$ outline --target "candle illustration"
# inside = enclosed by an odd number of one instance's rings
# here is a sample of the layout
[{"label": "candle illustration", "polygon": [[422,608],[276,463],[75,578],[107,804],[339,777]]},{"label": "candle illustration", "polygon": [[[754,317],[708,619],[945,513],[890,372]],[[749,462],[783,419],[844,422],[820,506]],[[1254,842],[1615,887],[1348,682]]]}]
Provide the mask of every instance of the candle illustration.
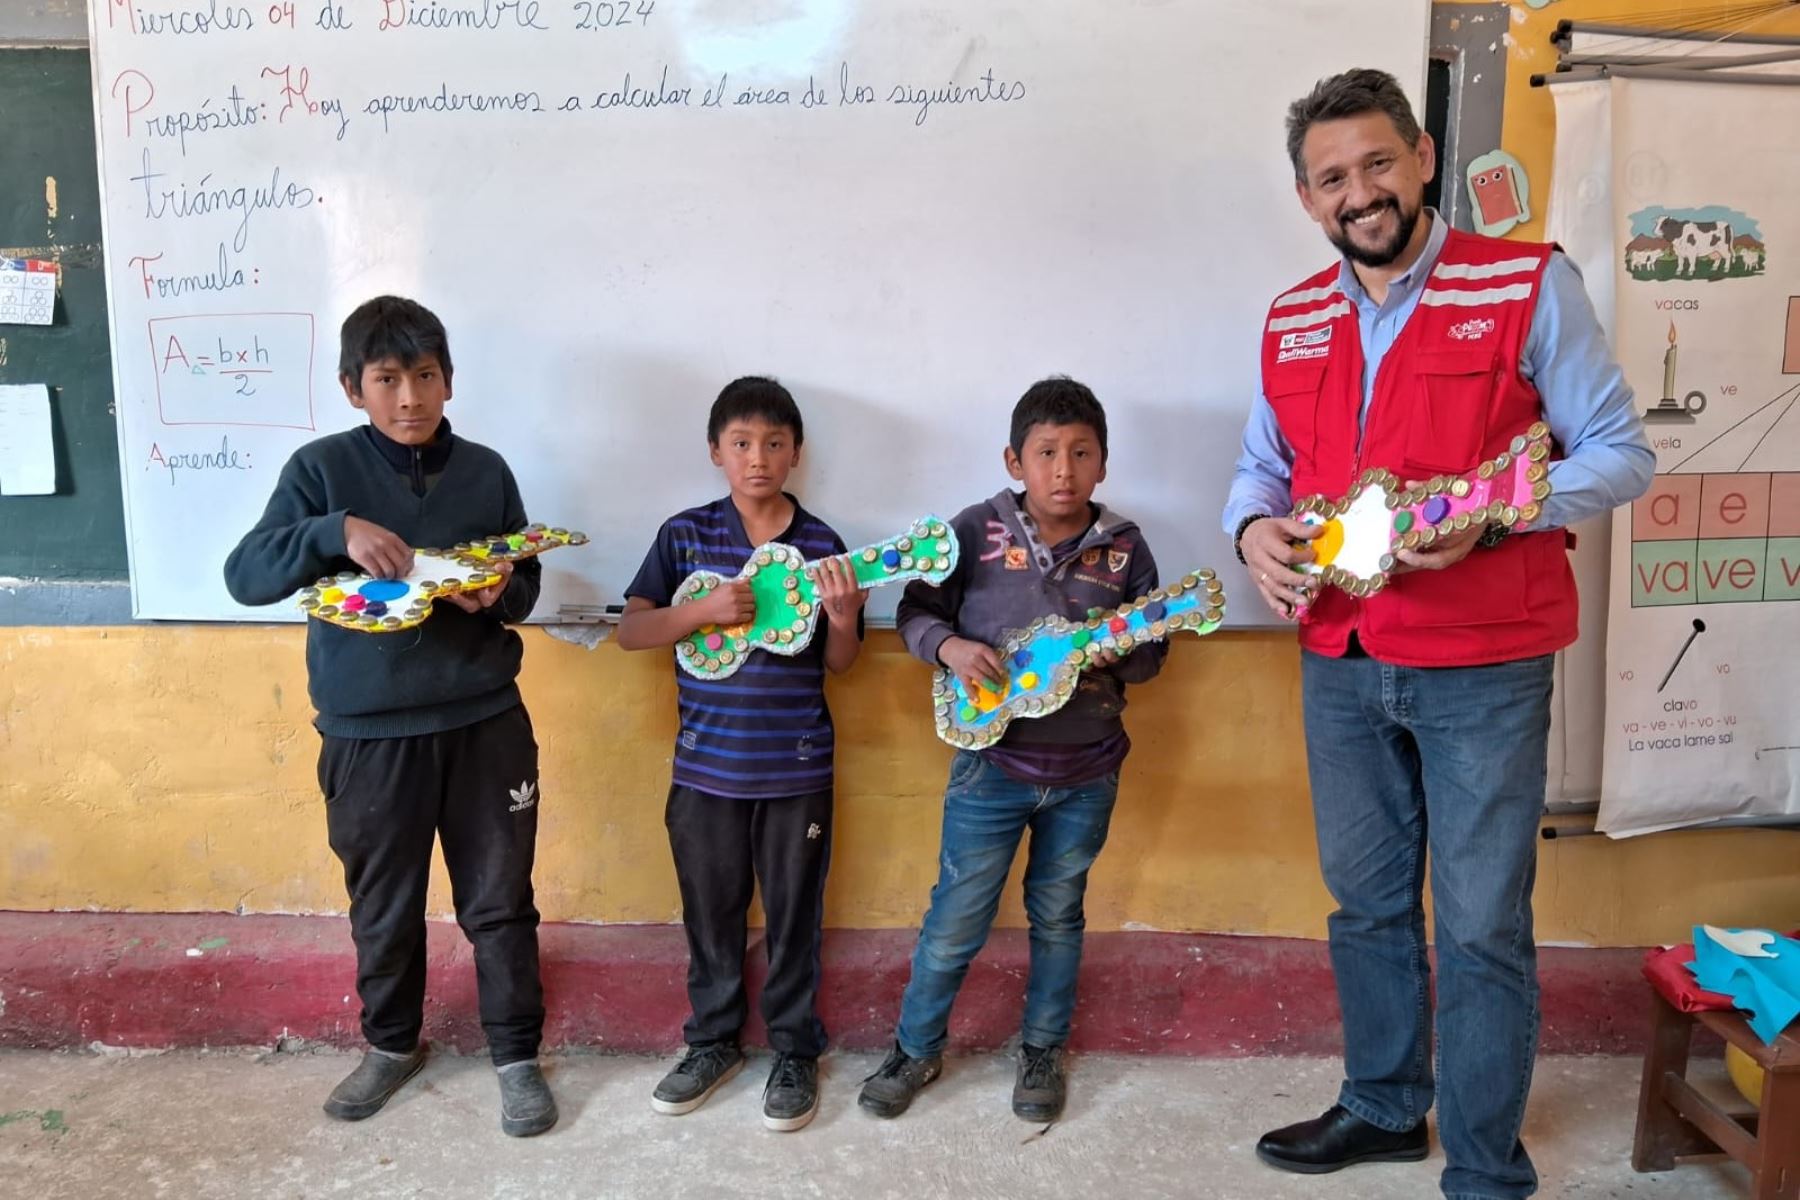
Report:
[{"label": "candle illustration", "polygon": [[1657,404],[1645,410],[1644,417],[1647,422],[1662,424],[1694,424],[1696,417],[1706,408],[1706,394],[1699,390],[1692,391],[1680,400],[1676,400],[1675,389],[1678,351],[1676,326],[1671,320],[1668,335],[1668,346],[1663,357],[1663,384],[1661,397]]},{"label": "candle illustration", "polygon": [[1664,357],[1664,368],[1662,398],[1664,404],[1672,405],[1674,401],[1674,386],[1677,356],[1677,342],[1675,324],[1671,320],[1668,335],[1668,345]]}]

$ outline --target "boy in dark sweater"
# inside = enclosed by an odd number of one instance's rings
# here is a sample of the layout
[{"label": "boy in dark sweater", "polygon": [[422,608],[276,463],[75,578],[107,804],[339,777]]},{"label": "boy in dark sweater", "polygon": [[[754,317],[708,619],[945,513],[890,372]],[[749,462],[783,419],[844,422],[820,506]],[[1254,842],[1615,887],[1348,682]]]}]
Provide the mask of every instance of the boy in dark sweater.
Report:
[{"label": "boy in dark sweater", "polygon": [[[865,1083],[858,1103],[880,1117],[897,1117],[939,1072],[951,1008],[969,966],[985,942],[1021,838],[1031,831],[1023,894],[1030,923],[1030,960],[1013,1112],[1040,1124],[1060,1116],[1066,1095],[1060,1051],[1069,1033],[1082,948],[1087,872],[1104,844],[1129,741],[1121,721],[1125,684],[1147,681],[1160,670],[1168,646],[1155,642],[1085,672],[1070,702],[1051,716],[1013,722],[999,742],[986,750],[955,753],[945,794],[940,870],[915,950],[892,1053]],[[1089,499],[1106,474],[1107,434],[1104,411],[1087,386],[1054,377],[1031,386],[1013,410],[1006,466],[1024,493],[1004,490],[952,520],[961,548],[959,566],[942,588],[909,585],[898,608],[898,630],[914,655],[955,672],[972,693],[980,680],[1007,677],[993,647],[1013,631],[1051,614],[1078,621],[1133,600],[1157,587],[1157,567],[1138,526]]]},{"label": "boy in dark sweater", "polygon": [[748,1011],[743,982],[747,914],[754,882],[761,885],[769,968],[760,1004],[775,1057],[763,1094],[764,1126],[782,1132],[803,1128],[817,1111],[817,1059],[826,1047],[826,1031],[817,1013],[824,886],[832,837],[834,731],[823,688],[825,671],[847,671],[861,650],[863,593],[853,578],[839,536],[783,489],[803,442],[802,417],[789,392],[774,380],[749,376],[726,385],[710,410],[707,433],[712,461],[724,471],[731,492],[717,501],[679,513],[665,522],[632,583],[617,636],[621,649],[664,649],[707,625],[732,626],[751,621],[756,605],[747,582],[727,582],[696,602],[670,607],[676,590],[688,573],[707,568],[732,581],[759,545],[774,541],[796,547],[808,561],[824,559],[816,584],[823,618],[806,648],[792,657],[753,652],[728,679],[704,680],[676,671],[680,724],[666,813],[690,953],[686,1053],[654,1090],[652,1108],[669,1116],[692,1112],[744,1065],[738,1037]]},{"label": "boy in dark sweater", "polygon": [[[425,1062],[421,1033],[426,969],[425,900],[434,836],[441,838],[459,924],[474,947],[481,1019],[499,1075],[503,1131],[512,1137],[539,1134],[554,1125],[558,1111],[536,1061],[544,1017],[531,875],[538,819],[538,748],[516,684],[523,642],[505,623],[527,618],[539,595],[541,566],[528,559],[495,567],[505,579],[482,591],[440,598],[432,617],[416,628],[389,634],[359,633],[316,620],[306,623],[309,691],[323,743],[318,768],[330,845],[344,866],[365,1036],[371,1049],[323,1105],[330,1116],[356,1121],[373,1115]],[[280,602],[317,578],[357,567],[381,579],[410,571],[414,546],[442,547],[523,528],[528,520],[513,476],[498,453],[455,436],[442,411],[451,394],[452,365],[444,327],[435,315],[413,301],[385,295],[356,308],[342,326],[339,380],[351,405],[368,413],[369,425],[312,441],[290,457],[261,519],[227,558],[224,580],[234,600],[252,605]]]}]

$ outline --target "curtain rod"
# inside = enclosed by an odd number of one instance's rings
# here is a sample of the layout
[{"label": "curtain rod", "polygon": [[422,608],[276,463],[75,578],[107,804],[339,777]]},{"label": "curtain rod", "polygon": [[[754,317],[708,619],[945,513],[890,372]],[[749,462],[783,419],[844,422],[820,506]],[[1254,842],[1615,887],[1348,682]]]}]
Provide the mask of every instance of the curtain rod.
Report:
[{"label": "curtain rod", "polygon": [[1531,87],[1545,87],[1568,83],[1589,82],[1606,78],[1643,79],[1696,83],[1732,83],[1771,86],[1800,86],[1800,75],[1745,74],[1728,71],[1704,71],[1649,67],[1586,66],[1549,75],[1535,74],[1530,77]]},{"label": "curtain rod", "polygon": [[1795,48],[1754,55],[1701,57],[1678,55],[1635,55],[1565,54],[1557,67],[1559,71],[1582,66],[1672,66],[1699,71],[1708,71],[1727,68],[1767,65],[1800,61],[1800,45]]},{"label": "curtain rod", "polygon": [[[1757,828],[1765,828],[1779,831],[1800,832],[1800,816],[1733,818],[1695,824],[1674,829],[1653,831],[1661,833]],[[1541,831],[1542,840],[1559,840],[1601,835],[1590,821],[1586,825],[1544,826]]]},{"label": "curtain rod", "polygon": [[1620,38],[1639,38],[1647,40],[1664,40],[1800,46],[1800,35],[1752,34],[1739,35],[1731,34],[1721,35],[1715,30],[1674,29],[1662,30],[1653,28],[1588,22],[1565,19],[1560,21],[1550,40],[1552,44],[1566,49],[1572,34],[1581,33]]}]

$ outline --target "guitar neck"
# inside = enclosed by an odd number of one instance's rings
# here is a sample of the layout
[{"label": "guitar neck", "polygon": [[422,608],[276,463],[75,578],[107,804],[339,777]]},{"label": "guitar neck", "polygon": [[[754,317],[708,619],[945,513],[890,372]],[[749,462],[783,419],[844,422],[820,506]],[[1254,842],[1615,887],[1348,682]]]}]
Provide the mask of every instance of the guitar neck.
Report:
[{"label": "guitar neck", "polygon": [[[854,578],[864,590],[890,583],[921,580],[937,584],[947,579],[959,560],[959,541],[945,522],[935,517],[924,517],[915,522],[906,533],[853,550],[848,555]],[[817,567],[819,559],[806,564],[809,574]]]}]

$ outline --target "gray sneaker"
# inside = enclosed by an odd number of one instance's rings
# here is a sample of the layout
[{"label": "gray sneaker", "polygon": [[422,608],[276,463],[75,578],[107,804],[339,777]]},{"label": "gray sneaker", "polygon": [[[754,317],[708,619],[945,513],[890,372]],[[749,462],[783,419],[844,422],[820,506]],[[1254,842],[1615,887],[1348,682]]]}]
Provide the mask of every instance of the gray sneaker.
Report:
[{"label": "gray sneaker", "polygon": [[719,1042],[701,1046],[690,1046],[655,1089],[651,1103],[654,1111],[667,1115],[683,1115],[696,1109],[721,1085],[742,1069],[745,1059],[736,1043]]},{"label": "gray sneaker", "polygon": [[508,1137],[526,1137],[538,1135],[550,1129],[558,1120],[557,1106],[536,1059],[511,1063],[497,1069],[501,1099],[501,1128]]},{"label": "gray sneaker", "polygon": [[812,1120],[816,1112],[818,1099],[818,1058],[777,1053],[764,1092],[764,1123],[766,1128],[780,1132],[791,1132],[804,1127]]},{"label": "gray sneaker", "polygon": [[366,1119],[379,1111],[398,1089],[420,1071],[428,1054],[422,1042],[412,1053],[403,1055],[374,1049],[367,1051],[358,1066],[336,1086],[323,1106],[326,1114],[339,1120],[356,1121]]},{"label": "gray sneaker", "polygon": [[942,1070],[942,1058],[918,1059],[908,1056],[897,1044],[877,1070],[866,1078],[858,1100],[859,1106],[877,1116],[885,1118],[897,1117],[906,1111],[918,1091],[937,1078]]},{"label": "gray sneaker", "polygon": [[1066,1095],[1066,1086],[1061,1047],[1037,1047],[1027,1044],[1021,1044],[1012,1105],[1014,1115],[1035,1123],[1047,1123],[1058,1119],[1063,1111]]}]

